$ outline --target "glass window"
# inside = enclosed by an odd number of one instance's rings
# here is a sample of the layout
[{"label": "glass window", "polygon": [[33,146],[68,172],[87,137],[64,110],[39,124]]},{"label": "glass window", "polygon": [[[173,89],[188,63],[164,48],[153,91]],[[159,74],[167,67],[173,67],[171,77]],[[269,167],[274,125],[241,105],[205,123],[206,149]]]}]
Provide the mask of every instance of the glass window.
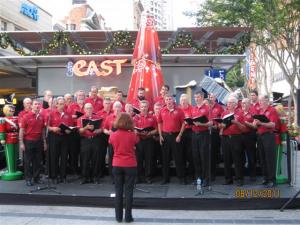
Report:
[{"label": "glass window", "polygon": [[7,31],[7,22],[5,21],[1,21],[1,31]]}]

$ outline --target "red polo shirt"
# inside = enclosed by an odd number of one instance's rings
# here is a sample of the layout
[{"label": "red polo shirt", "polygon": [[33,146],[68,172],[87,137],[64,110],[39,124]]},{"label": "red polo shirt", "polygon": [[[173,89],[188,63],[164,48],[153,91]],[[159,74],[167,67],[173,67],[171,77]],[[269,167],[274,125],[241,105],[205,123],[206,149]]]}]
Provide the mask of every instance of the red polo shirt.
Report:
[{"label": "red polo shirt", "polygon": [[[215,102],[213,106],[210,107],[210,118],[211,120],[215,118],[221,118],[222,113],[224,112],[224,108],[219,104]],[[219,123],[213,120],[213,124],[216,125]]]},{"label": "red polo shirt", "polygon": [[160,103],[163,108],[165,106],[165,102],[164,97],[160,96],[156,96],[158,97],[154,98],[154,104],[158,102],[159,103]]},{"label": "red polo shirt", "polygon": [[[82,107],[77,103],[73,102],[75,103],[73,103],[70,105],[69,106],[67,110],[67,111],[70,115],[74,115],[77,113],[75,112],[80,112],[84,114],[85,113],[84,110],[84,104]],[[76,125],[77,123],[77,119],[79,118],[74,118],[73,121],[73,125]]]},{"label": "red polo shirt", "polygon": [[[236,124],[232,124],[228,127],[223,129],[223,135],[234,135],[241,134],[242,132]],[[244,120],[242,112],[237,108],[236,107],[234,114],[235,120],[243,124],[244,122]],[[227,110],[226,110],[221,114],[222,118],[231,113]]]},{"label": "red polo shirt", "polygon": [[26,115],[30,112],[32,111],[23,110],[21,111],[20,111],[18,115],[18,119],[19,127],[21,127],[21,124],[24,117]]},{"label": "red polo shirt", "polygon": [[135,152],[135,145],[138,143],[139,139],[137,135],[132,131],[130,131],[118,129],[118,130],[110,135],[109,139],[109,143],[112,144],[114,151],[112,165],[116,167],[136,167],[137,165],[136,157]]},{"label": "red polo shirt", "polygon": [[[192,109],[192,118],[198,117],[205,116],[209,119],[209,106],[205,104],[202,104],[200,107],[196,106],[195,105]],[[198,126],[192,125],[192,129],[194,132],[198,132],[207,131],[208,129],[208,127],[206,126]]]},{"label": "red polo shirt", "polygon": [[139,114],[137,115],[133,118],[133,119],[136,127],[141,128],[152,127],[156,129],[157,129],[157,122],[155,116],[154,116],[150,114],[144,115]]},{"label": "red polo shirt", "polygon": [[[82,120],[85,119],[89,119],[94,120],[99,119],[98,116],[94,115],[93,115],[90,117],[89,117],[85,115],[81,116],[77,121],[77,127],[79,128],[83,128],[83,125]],[[80,134],[83,138],[84,137],[88,138],[93,137],[98,135],[93,132],[94,131],[89,130],[85,130],[84,132]]]},{"label": "red polo shirt", "polygon": [[[184,113],[185,118],[192,118],[192,106],[190,105],[187,106],[189,107],[184,108],[180,106],[179,107]],[[185,129],[188,129],[192,127],[191,125],[185,124]]]},{"label": "red polo shirt", "polygon": [[[277,122],[278,124],[279,117],[277,112],[273,107],[269,105],[264,112],[261,108],[260,111],[259,110],[258,114],[262,114],[266,116],[270,121],[275,123],[275,126]],[[262,134],[268,132],[274,132],[275,130],[275,128],[267,128],[263,126],[258,126],[257,130],[258,134]]]},{"label": "red polo shirt", "polygon": [[113,114],[108,115],[105,119],[103,123],[102,122],[103,126],[101,126],[105,129],[110,130],[112,130],[113,126],[113,124],[115,121],[117,117],[116,115],[112,113]]},{"label": "red polo shirt", "polygon": [[91,97],[89,97],[85,99],[85,103],[91,103],[93,107],[93,113],[96,113],[103,109],[103,100],[102,98],[97,96],[96,99],[94,99]]},{"label": "red polo shirt", "polygon": [[185,117],[183,111],[175,106],[174,105],[174,109],[170,111],[167,107],[164,107],[162,108],[158,117],[158,123],[162,124],[162,131],[165,132],[180,132],[181,127]]},{"label": "red polo shirt", "polygon": [[96,114],[98,117],[103,119],[103,123],[107,117],[114,112],[112,111],[110,111],[108,112],[103,109]]},{"label": "red polo shirt", "polygon": [[258,114],[259,114],[260,108],[260,106],[258,102],[254,103],[256,104],[252,104],[252,102],[249,110],[253,115]]},{"label": "red polo shirt", "polygon": [[[131,105],[132,103],[133,107],[137,108],[138,110],[139,108],[140,100],[136,98],[134,100],[133,98]],[[153,102],[151,100],[147,99],[144,100],[148,101],[149,105],[149,112],[152,111],[153,111]]]},{"label": "red polo shirt", "polygon": [[[248,112],[242,111],[243,114],[244,122],[247,122],[252,123],[254,119],[253,120],[253,115],[250,111],[250,109]],[[245,129],[243,133],[248,133],[253,131],[255,129],[253,129],[249,127],[245,124]]]},{"label": "red polo shirt", "polygon": [[[61,113],[56,109],[49,114],[50,115],[48,123],[50,124],[47,124],[51,127],[59,127],[61,123],[62,124],[65,124],[67,126],[73,126],[73,120],[71,114],[64,112]],[[64,133],[58,132],[58,134],[62,135]]]},{"label": "red polo shirt", "polygon": [[24,130],[24,140],[36,141],[41,139],[42,135],[43,128],[44,128],[46,123],[44,117],[40,114],[36,114],[31,111],[32,112],[27,113],[23,118],[23,120],[21,128],[25,129]]}]

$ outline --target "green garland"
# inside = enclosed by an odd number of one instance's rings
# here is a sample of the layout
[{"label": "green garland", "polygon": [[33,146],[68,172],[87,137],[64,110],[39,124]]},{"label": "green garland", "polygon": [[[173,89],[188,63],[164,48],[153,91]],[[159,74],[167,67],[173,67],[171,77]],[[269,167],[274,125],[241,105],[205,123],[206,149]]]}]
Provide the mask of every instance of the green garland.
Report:
[{"label": "green garland", "polygon": [[172,41],[171,45],[168,47],[161,50],[162,53],[165,54],[170,54],[173,49],[176,48],[184,47],[187,48],[192,48],[194,52],[194,54],[207,54],[208,52],[205,46],[200,46],[196,43],[194,42],[192,38],[192,34],[190,32],[180,31],[179,31],[176,36],[174,41]]},{"label": "green garland", "polygon": [[[67,46],[70,46],[74,54],[83,55],[100,54],[108,54],[120,47],[132,49],[134,48],[134,44],[132,41],[132,37],[128,31],[118,31],[113,33],[113,38],[107,47],[96,52],[93,52],[83,48],[77,43],[70,38],[70,33],[62,31],[53,32],[53,36],[50,42],[42,49],[38,51],[34,52],[25,51],[23,47],[14,40],[9,37],[7,33],[0,33],[0,46],[3,50],[11,46],[19,55],[26,56],[32,56],[47,55],[51,54],[60,48],[63,48]],[[161,49],[162,54],[170,54],[173,49],[182,47],[187,48],[193,49],[193,54],[207,54],[209,53],[205,46],[197,44],[192,38],[191,32],[179,31],[176,36],[175,40],[172,41],[169,47]],[[251,34],[247,33],[238,40],[236,44],[233,44],[216,53],[223,54],[242,54],[245,52],[245,48],[249,45],[250,41],[250,35]]]}]

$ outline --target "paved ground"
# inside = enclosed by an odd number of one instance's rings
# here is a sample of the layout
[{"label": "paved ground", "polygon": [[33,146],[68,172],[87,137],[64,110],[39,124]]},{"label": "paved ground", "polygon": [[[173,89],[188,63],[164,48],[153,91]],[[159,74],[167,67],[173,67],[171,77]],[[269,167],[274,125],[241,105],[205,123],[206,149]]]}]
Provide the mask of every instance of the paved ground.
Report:
[{"label": "paved ground", "polygon": [[[234,211],[208,211],[158,210],[143,210],[133,209],[133,215],[135,219],[135,224],[173,224],[171,225],[180,224],[253,224],[300,224],[300,210],[289,210],[282,212],[276,210]],[[70,224],[75,225],[79,224],[90,225],[101,225],[118,224],[114,218],[114,209],[100,208],[64,207],[44,206],[0,205],[0,224],[7,225],[63,225]]]}]

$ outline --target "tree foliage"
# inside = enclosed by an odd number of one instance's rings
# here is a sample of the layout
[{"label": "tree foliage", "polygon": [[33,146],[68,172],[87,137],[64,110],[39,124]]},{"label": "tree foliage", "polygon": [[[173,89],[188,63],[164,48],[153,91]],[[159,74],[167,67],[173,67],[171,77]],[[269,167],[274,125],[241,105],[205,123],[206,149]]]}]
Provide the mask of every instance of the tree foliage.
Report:
[{"label": "tree foliage", "polygon": [[237,27],[241,26],[249,28],[251,33],[251,42],[260,47],[277,63],[290,86],[292,97],[295,104],[296,100],[295,88],[300,88],[297,84],[297,79],[300,80],[299,64],[299,52],[300,48],[299,44],[300,26],[300,0],[206,0],[197,11],[187,13],[187,15],[195,18],[198,26],[232,26]]}]

